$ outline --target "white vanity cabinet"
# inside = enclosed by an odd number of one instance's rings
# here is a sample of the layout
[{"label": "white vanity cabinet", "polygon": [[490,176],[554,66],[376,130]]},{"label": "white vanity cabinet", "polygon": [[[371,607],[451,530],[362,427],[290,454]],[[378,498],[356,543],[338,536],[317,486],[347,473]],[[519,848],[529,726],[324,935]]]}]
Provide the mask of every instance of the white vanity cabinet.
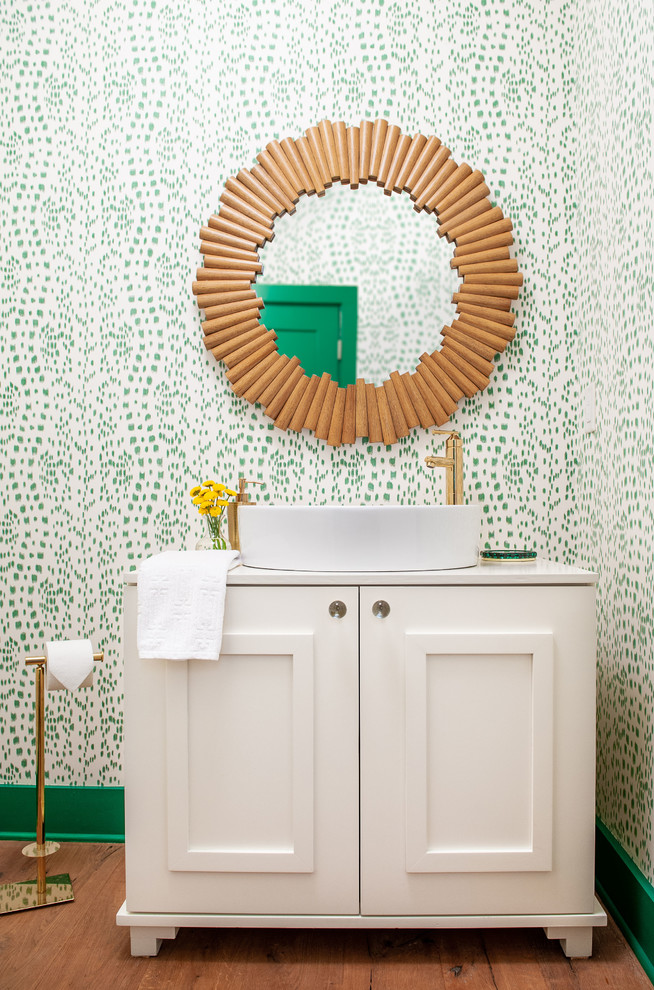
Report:
[{"label": "white vanity cabinet", "polygon": [[572,955],[590,955],[593,926],[606,921],[594,898],[594,776],[595,656],[593,575],[540,562],[521,566],[484,565],[459,571],[394,574],[299,574],[239,568],[230,574],[220,661],[140,661],[136,651],[136,585],[127,583],[125,605],[126,900],[116,921],[131,928],[133,954],[151,954],[181,926],[404,927],[543,926]]}]

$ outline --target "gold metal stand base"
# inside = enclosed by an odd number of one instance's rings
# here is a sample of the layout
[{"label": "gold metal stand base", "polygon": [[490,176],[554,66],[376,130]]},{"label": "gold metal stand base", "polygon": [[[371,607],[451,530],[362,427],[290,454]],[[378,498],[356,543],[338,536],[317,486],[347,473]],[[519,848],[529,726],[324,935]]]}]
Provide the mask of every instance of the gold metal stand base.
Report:
[{"label": "gold metal stand base", "polygon": [[40,845],[36,842],[30,843],[22,849],[22,854],[27,857],[34,858],[46,857],[55,852],[60,848],[60,844],[55,841],[48,840]]},{"label": "gold metal stand base", "polygon": [[37,879],[0,885],[0,914],[6,914],[74,900],[73,889],[69,874],[61,874],[45,878],[44,889]]}]

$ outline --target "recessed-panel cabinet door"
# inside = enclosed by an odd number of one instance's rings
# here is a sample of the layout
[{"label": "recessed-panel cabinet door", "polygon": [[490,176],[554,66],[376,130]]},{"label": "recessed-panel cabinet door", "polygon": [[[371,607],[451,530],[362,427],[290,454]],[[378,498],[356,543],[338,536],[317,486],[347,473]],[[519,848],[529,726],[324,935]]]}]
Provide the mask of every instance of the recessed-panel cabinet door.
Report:
[{"label": "recessed-panel cabinet door", "polygon": [[594,594],[592,588],[428,588],[361,588],[361,782],[362,913],[367,915],[580,912],[592,910],[595,668],[594,657]]},{"label": "recessed-panel cabinet door", "polygon": [[[128,910],[244,914],[357,914],[359,909],[358,870],[358,592],[354,589],[229,587],[227,593],[222,651],[219,661],[146,661],[130,652],[126,655],[127,745],[127,904]],[[345,604],[346,614],[331,616],[329,605],[336,599]]]}]

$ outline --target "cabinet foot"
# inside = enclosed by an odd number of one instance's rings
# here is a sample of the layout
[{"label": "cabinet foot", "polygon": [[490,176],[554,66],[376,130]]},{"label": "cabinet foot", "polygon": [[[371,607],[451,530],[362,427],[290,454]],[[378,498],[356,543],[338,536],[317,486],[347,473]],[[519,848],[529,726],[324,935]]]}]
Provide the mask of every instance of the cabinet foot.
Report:
[{"label": "cabinet foot", "polygon": [[546,936],[550,939],[559,939],[564,953],[568,957],[590,957],[592,954],[592,948],[593,926],[584,927],[548,927],[544,928]]},{"label": "cabinet foot", "polygon": [[164,939],[175,939],[179,929],[175,927],[158,927],[130,926],[131,956],[156,956]]}]

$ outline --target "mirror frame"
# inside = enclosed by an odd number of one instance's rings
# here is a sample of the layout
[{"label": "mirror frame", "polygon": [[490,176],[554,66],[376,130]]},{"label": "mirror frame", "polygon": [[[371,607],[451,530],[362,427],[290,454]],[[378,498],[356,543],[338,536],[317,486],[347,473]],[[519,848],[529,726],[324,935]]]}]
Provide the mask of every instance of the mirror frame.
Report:
[{"label": "mirror frame", "polygon": [[[471,397],[489,385],[495,355],[502,352],[515,335],[515,315],[510,310],[524,280],[509,249],[513,242],[512,223],[492,201],[482,173],[465,163],[458,165],[436,136],[403,135],[399,127],[381,118],[347,127],[343,121],[322,121],[297,139],[272,140],[256,157],[257,164],[227,179],[217,212],[200,231],[203,267],[198,268],[192,290],[205,317],[202,323],[205,348],[226,365],[229,384],[236,395],[263,406],[266,415],[283,431],[308,429],[332,446],[354,443],[360,436],[372,443],[392,444],[418,426],[425,428],[445,424],[463,397]],[[294,212],[301,195],[323,196],[334,182],[355,188],[374,181],[386,195],[408,193],[415,210],[436,216],[437,233],[455,246],[450,265],[462,280],[453,296],[455,319],[442,329],[443,345],[420,355],[415,373],[393,371],[380,386],[361,379],[343,388],[327,374],[306,376],[298,358],[278,353],[275,331],[261,324],[262,303],[253,286],[262,269],[258,251],[274,238],[274,219]]]}]

